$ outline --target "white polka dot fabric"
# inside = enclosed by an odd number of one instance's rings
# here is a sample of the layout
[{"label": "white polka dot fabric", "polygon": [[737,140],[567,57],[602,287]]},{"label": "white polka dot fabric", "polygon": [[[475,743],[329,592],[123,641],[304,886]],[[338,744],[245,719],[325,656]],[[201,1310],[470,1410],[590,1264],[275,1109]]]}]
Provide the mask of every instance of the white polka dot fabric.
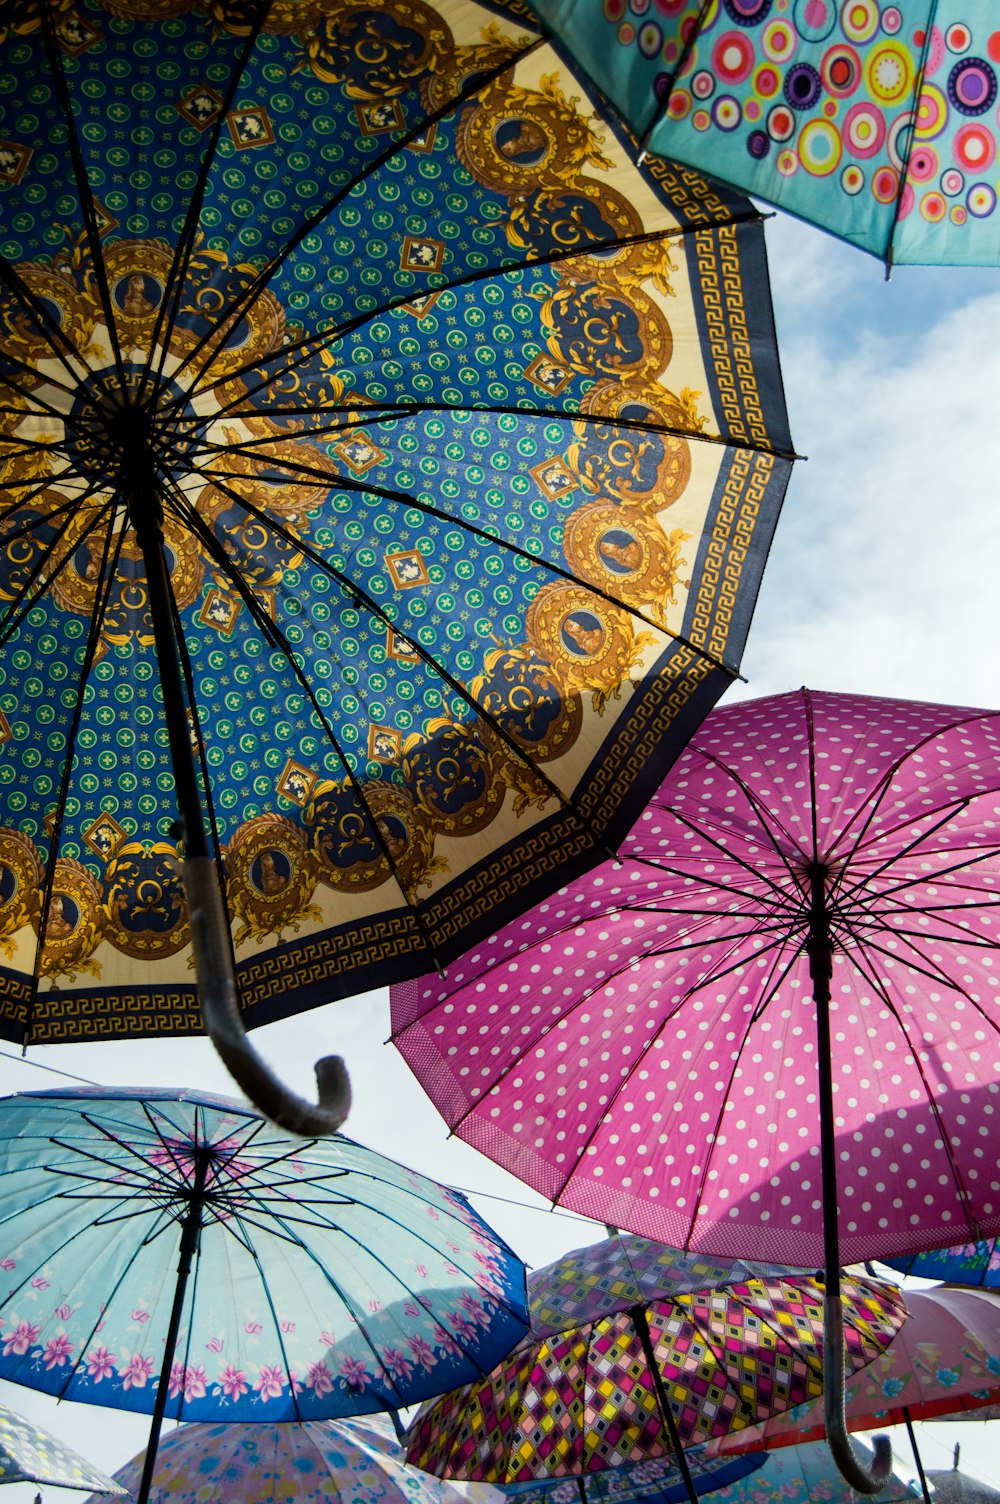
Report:
[{"label": "white polka dot fabric", "polygon": [[609,861],[542,903],[437,977],[393,988],[393,1039],[454,1131],[555,1202],[652,1238],[720,1255],[819,1266],[823,1258],[818,1139],[816,1016],[806,955],[810,863],[824,865],[834,944],[831,1019],[842,1259],[849,1262],[1000,1234],[1000,961],[1000,713],[804,690],[720,709],[708,717],[623,845],[620,864]]}]

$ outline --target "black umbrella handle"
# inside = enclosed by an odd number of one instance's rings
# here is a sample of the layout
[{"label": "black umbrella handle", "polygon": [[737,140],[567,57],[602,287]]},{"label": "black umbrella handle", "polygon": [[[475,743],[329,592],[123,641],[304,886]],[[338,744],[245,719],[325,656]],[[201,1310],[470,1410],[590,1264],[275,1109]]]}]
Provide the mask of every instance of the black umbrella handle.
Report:
[{"label": "black umbrella handle", "polygon": [[859,1493],[869,1495],[877,1493],[887,1485],[892,1475],[892,1448],[890,1439],[886,1434],[873,1437],[874,1459],[869,1469],[855,1452],[847,1430],[845,1407],[844,1364],[844,1333],[842,1299],[839,1293],[834,1295],[827,1289],[824,1299],[824,1408],[827,1445],[839,1470],[849,1485]]},{"label": "black umbrella handle", "polygon": [[319,1100],[316,1105],[288,1090],[257,1052],[245,1032],[240,1014],[231,959],[229,925],[215,865],[210,857],[191,857],[184,862],[184,883],[189,912],[195,966],[204,1025],[215,1047],[237,1084],[260,1111],[282,1128],[304,1137],[320,1137],[336,1132],[345,1121],[351,1106],[351,1089],[346,1066],[339,1056],[324,1057],[315,1063]]}]

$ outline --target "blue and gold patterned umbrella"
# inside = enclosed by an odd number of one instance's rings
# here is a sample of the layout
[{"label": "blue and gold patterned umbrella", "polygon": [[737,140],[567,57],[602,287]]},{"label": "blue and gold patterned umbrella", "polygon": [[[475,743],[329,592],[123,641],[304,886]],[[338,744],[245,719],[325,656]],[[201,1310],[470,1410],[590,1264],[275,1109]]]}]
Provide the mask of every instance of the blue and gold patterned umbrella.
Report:
[{"label": "blue and gold patterned umbrella", "polygon": [[[261,1067],[238,1031],[444,962],[614,846],[703,715],[735,674],[791,462],[758,217],[749,202],[683,170],[636,168],[634,142],[513,0],[218,0],[23,0],[0,17],[0,1033],[25,1044],[199,1029],[198,995],[249,1090]],[[312,1133],[332,1118],[286,1115],[278,1119]],[[344,1116],[344,1080],[333,1072],[333,1122]]]}]

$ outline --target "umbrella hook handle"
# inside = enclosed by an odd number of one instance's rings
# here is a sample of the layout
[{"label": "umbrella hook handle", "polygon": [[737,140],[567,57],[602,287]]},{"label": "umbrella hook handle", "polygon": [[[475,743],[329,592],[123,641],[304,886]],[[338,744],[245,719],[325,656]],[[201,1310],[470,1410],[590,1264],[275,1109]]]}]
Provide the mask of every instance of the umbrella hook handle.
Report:
[{"label": "umbrella hook handle", "polygon": [[209,857],[190,857],[184,861],[184,884],[188,904],[195,966],[205,1029],[232,1076],[253,1104],[277,1125],[299,1136],[314,1138],[337,1132],[347,1117],[351,1103],[351,1087],[346,1067],[339,1055],[322,1058],[315,1064],[319,1099],[316,1105],[289,1090],[255,1050],[244,1029],[238,1005],[231,958],[229,926],[214,861]]},{"label": "umbrella hook handle", "polygon": [[869,1469],[855,1452],[848,1433],[845,1412],[844,1359],[844,1331],[842,1301],[840,1293],[832,1294],[828,1286],[824,1299],[824,1411],[827,1443],[836,1465],[849,1485],[859,1493],[867,1495],[878,1493],[889,1482],[892,1472],[892,1448],[890,1438],[882,1433],[872,1438],[874,1457]]}]

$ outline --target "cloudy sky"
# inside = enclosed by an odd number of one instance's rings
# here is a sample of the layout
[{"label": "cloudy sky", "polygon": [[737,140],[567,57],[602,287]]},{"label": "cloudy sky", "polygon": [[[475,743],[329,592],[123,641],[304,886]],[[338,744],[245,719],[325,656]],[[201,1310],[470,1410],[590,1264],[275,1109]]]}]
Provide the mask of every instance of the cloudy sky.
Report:
[{"label": "cloudy sky", "polygon": [[[806,461],[795,469],[743,664],[748,681],[734,695],[773,693],[802,685],[983,706],[1000,705],[1000,666],[995,619],[1000,567],[1000,496],[996,452],[1000,382],[1000,283],[995,272],[899,269],[887,285],[880,264],[786,218],[774,217],[767,229],[775,302],[793,436]],[[479,1208],[528,1261],[536,1265],[601,1235],[601,1228],[545,1209],[528,1210],[533,1196],[457,1141],[448,1141],[443,1126],[391,1047],[381,1046],[388,1032],[387,998],[372,994],[257,1033],[257,1044],[300,1091],[311,1091],[311,1062],[317,1053],[342,1052],[351,1064],[357,1104],[348,1126],[352,1136],[443,1181],[510,1200],[477,1199]],[[204,1040],[39,1050],[32,1058],[107,1084],[192,1085],[226,1091],[227,1079]],[[0,1398],[55,1431],[111,1471],[143,1445],[146,1422],[109,1411],[53,1403],[5,1384]],[[969,1425],[920,1428],[927,1467],[948,1467],[955,1438],[963,1442],[963,1465],[1000,1487],[996,1430]],[[0,1091],[57,1084],[12,1052],[0,1058]],[[4,1504],[31,1498],[35,1490],[13,1485]]]}]

